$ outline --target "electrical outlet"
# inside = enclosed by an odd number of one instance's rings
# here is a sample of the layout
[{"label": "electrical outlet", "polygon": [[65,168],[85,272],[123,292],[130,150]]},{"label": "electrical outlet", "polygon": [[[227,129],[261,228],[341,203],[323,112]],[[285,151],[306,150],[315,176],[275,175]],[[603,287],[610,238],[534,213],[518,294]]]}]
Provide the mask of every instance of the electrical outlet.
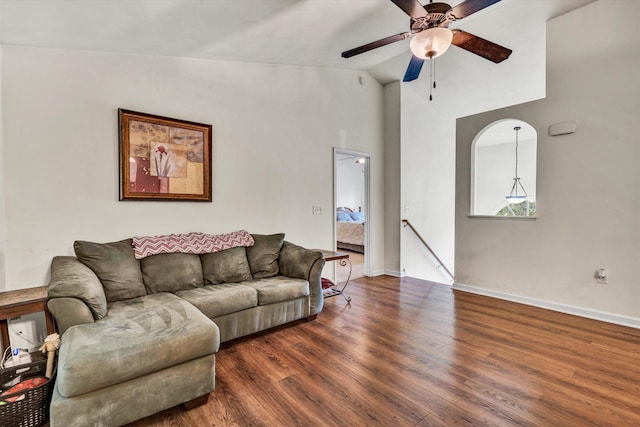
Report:
[{"label": "electrical outlet", "polygon": [[322,215],[322,206],[312,206],[312,211],[313,215]]}]

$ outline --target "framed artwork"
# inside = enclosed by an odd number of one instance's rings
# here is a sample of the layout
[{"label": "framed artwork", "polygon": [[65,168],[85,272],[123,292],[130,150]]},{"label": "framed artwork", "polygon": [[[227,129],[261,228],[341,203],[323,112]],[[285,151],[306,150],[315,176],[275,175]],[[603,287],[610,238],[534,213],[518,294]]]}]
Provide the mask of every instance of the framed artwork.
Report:
[{"label": "framed artwork", "polygon": [[191,122],[121,109],[119,109],[120,200],[159,200],[212,202],[211,182],[212,178],[211,162],[212,125]]}]

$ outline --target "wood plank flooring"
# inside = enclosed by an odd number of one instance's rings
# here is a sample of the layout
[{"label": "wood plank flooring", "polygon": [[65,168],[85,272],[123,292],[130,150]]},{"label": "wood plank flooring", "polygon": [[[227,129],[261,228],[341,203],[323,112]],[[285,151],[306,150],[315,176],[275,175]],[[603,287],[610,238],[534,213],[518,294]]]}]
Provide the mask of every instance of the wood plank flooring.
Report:
[{"label": "wood plank flooring", "polygon": [[[336,283],[341,284],[345,282],[349,276],[349,272],[351,272],[351,279],[354,279],[364,277],[364,254],[350,251],[339,251],[349,254],[349,259],[351,262],[351,269],[350,271],[349,265],[342,266],[336,261],[336,273],[335,280],[336,278]],[[325,271],[327,271],[327,267],[325,267]]]},{"label": "wood plank flooring", "polygon": [[325,308],[314,322],[301,322],[267,333],[223,345],[217,356],[216,390],[205,405],[189,411],[176,407],[131,424],[136,427],[149,426],[419,426],[640,426],[640,330],[595,321],[461,292],[455,292],[448,286],[411,279],[384,277],[355,279],[347,289],[353,301],[349,306],[340,296],[325,300]]}]

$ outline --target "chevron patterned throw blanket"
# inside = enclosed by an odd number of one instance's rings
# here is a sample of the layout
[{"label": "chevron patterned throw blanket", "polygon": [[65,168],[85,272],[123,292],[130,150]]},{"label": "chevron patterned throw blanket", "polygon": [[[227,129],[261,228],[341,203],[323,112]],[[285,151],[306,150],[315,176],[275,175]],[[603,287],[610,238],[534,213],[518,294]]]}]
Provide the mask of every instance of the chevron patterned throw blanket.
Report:
[{"label": "chevron patterned throw blanket", "polygon": [[181,234],[175,234],[159,236],[150,236],[134,237],[133,240],[134,251],[136,259],[141,259],[152,255],[171,253],[202,254],[221,251],[227,249],[242,246],[254,246],[254,240],[250,233],[244,230],[234,232],[216,235],[196,232]]}]

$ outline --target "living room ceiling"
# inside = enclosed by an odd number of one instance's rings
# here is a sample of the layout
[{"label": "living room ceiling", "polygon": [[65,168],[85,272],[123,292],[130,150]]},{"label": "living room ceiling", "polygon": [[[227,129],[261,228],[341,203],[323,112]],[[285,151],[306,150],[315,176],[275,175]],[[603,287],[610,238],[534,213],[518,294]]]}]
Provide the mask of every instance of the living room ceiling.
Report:
[{"label": "living room ceiling", "polygon": [[[69,0],[0,0],[0,43],[11,45],[212,59],[232,61],[366,70],[382,83],[401,79],[409,59],[409,40],[398,42],[349,59],[343,59],[340,52],[408,29],[408,16],[389,0]],[[452,25],[520,52],[528,52],[530,41],[522,27],[543,26],[547,20],[594,1],[590,0],[504,0]],[[463,68],[466,55],[457,55],[458,65]],[[462,0],[451,0],[450,5],[457,5]]]}]

